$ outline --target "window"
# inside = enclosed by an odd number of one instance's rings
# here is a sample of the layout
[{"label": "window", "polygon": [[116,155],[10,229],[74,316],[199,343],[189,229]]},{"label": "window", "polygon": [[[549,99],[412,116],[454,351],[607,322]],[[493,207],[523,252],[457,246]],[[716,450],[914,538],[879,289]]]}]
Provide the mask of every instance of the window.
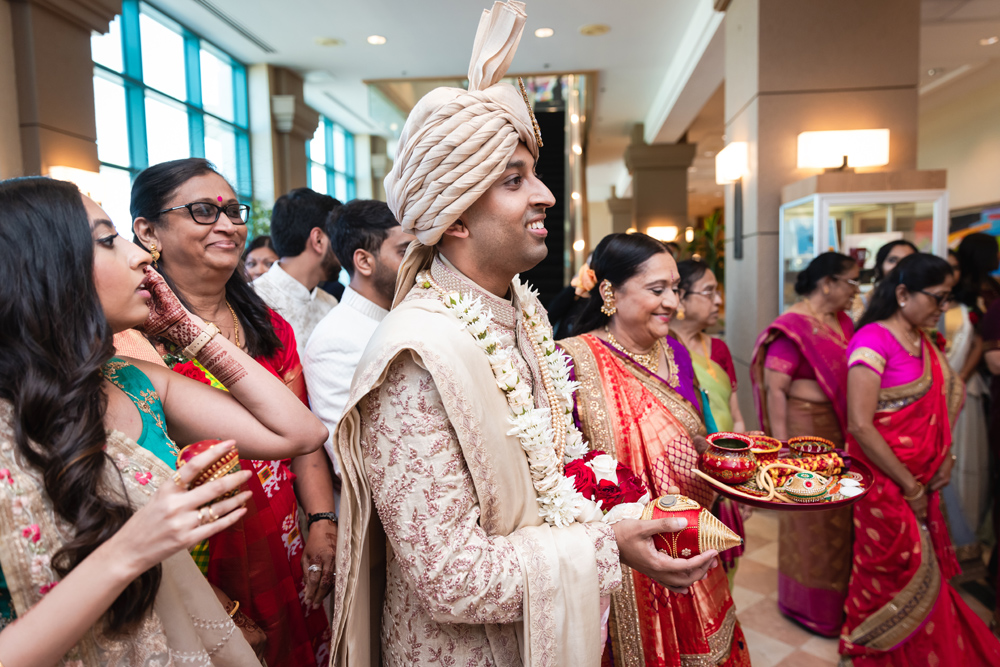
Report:
[{"label": "window", "polygon": [[308,186],[318,192],[331,195],[342,202],[346,202],[356,198],[355,160],[354,153],[354,137],[342,127],[322,116],[319,125],[311,141],[307,144],[308,168]]},{"label": "window", "polygon": [[247,204],[252,198],[245,67],[218,49],[148,5],[135,0],[124,0],[121,14],[115,18],[107,35],[94,34],[91,41],[93,62],[98,154],[101,162],[102,204],[122,234],[131,240],[129,205],[131,182],[138,173],[150,165],[179,158],[204,157],[212,161],[234,187],[239,198]]}]

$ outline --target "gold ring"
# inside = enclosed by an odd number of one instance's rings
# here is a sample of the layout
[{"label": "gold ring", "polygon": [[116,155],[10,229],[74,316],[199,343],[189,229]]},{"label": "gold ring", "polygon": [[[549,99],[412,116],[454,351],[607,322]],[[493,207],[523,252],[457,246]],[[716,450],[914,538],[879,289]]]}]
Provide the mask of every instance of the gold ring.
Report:
[{"label": "gold ring", "polygon": [[173,479],[174,483],[180,488],[185,491],[189,490],[189,486],[182,481],[179,470],[174,472]]},{"label": "gold ring", "polygon": [[211,505],[207,506],[206,507],[206,508],[210,517],[211,521],[214,522],[218,520],[219,518],[215,513]]},{"label": "gold ring", "polygon": [[199,509],[198,513],[199,525],[204,525],[206,522],[206,506]]}]

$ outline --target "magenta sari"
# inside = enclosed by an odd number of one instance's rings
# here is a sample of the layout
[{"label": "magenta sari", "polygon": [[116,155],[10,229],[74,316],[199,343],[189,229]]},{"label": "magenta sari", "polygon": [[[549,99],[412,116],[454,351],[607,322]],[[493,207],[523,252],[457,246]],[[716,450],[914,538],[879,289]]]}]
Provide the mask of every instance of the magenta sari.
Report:
[{"label": "magenta sari", "polygon": [[[778,606],[782,613],[815,632],[830,637],[838,636],[842,625],[851,563],[851,511],[847,509],[801,514],[782,512],[779,518],[779,577]],[[826,438],[842,448],[846,431],[847,345],[853,333],[853,323],[845,313],[837,313],[843,336],[811,317],[795,313],[786,313],[775,320],[758,338],[751,365],[751,378],[756,405],[762,429],[771,434],[764,383],[764,368],[769,344],[783,336],[791,341],[812,371],[829,402],[817,403],[789,398],[786,411],[788,436],[812,435]]]}]

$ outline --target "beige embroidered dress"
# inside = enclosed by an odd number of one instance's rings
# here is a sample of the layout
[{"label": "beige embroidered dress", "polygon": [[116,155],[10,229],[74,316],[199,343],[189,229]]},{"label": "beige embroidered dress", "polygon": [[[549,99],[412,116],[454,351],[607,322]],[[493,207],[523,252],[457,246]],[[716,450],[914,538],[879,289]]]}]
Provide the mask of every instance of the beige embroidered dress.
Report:
[{"label": "beige embroidered dress", "polygon": [[[343,475],[337,587],[335,593],[333,664],[342,666],[419,664],[597,666],[601,657],[599,598],[620,586],[621,570],[612,528],[600,522],[553,529],[541,520],[525,454],[510,430],[506,397],[497,386],[487,358],[441,302],[437,292],[418,287],[381,323],[359,366],[348,408],[338,430],[336,448]],[[446,290],[479,296],[495,316],[490,328],[513,350],[518,374],[537,385],[537,365],[521,320],[520,305],[488,294],[440,258],[433,260],[432,277]],[[542,406],[544,391],[534,391],[536,406]]]},{"label": "beige embroidered dress", "polygon": [[[166,667],[185,665],[201,667],[246,667],[260,664],[188,553],[182,550],[162,562],[162,578],[152,610],[127,635],[111,636],[100,621],[57,663],[66,667]],[[17,616],[22,616],[59,582],[50,560],[71,534],[71,528],[56,514],[46,494],[41,472],[25,461],[16,446],[13,428],[13,409],[9,401],[0,399],[0,564]],[[147,502],[162,483],[172,484],[173,471],[154,454],[120,432],[109,431],[105,451],[112,462],[105,462],[102,488],[106,494],[127,499],[136,510]],[[158,395],[150,388],[137,403],[148,417],[163,420]],[[119,370],[125,366],[142,375],[122,360],[114,360]]]}]

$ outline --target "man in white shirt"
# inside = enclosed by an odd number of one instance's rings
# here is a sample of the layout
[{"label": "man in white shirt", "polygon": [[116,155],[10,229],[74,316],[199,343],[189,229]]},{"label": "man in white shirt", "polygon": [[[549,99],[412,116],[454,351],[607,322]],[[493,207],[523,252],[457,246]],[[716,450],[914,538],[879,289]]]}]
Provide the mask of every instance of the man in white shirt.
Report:
[{"label": "man in white shirt", "polygon": [[337,305],[337,298],[317,286],[322,281],[335,280],[340,270],[340,265],[332,248],[327,229],[336,219],[342,204],[334,198],[306,188],[297,188],[279,198],[274,204],[271,221],[271,234],[273,246],[280,258],[266,273],[253,281],[252,285],[259,296],[291,325],[295,335],[298,353],[302,355],[307,341],[317,323]]},{"label": "man in white shirt", "polygon": [[[334,251],[351,278],[340,303],[316,325],[301,357],[313,411],[333,433],[347,403],[354,373],[368,342],[378,325],[388,313],[392,302],[397,271],[408,246],[415,237],[402,229],[384,202],[369,200],[355,200],[341,207],[338,220],[329,230]],[[329,440],[326,445],[333,459],[331,445]]]}]

